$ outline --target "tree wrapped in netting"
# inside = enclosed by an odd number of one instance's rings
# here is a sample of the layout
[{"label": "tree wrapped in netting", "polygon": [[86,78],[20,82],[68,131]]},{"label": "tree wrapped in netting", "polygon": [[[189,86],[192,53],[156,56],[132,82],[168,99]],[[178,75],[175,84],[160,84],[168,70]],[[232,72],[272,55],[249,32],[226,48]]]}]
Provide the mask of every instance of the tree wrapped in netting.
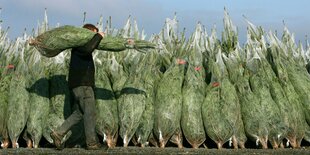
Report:
[{"label": "tree wrapped in netting", "polygon": [[[265,142],[261,144],[267,144],[267,140],[271,143],[274,148],[277,148],[281,143],[287,132],[287,127],[282,117],[280,116],[282,115],[278,105],[277,104],[273,99],[270,90],[271,92],[270,84],[266,75],[266,72],[264,71],[263,62],[261,61],[265,61],[267,60],[262,60],[264,56],[257,54],[262,51],[258,51],[249,49],[250,51],[254,51],[253,57],[254,58],[247,62],[247,65],[250,71],[250,85],[253,92],[258,98],[259,99],[259,103],[261,106],[262,113],[266,114],[265,115],[263,119],[267,125],[268,135],[261,140],[259,141],[263,141]],[[263,149],[268,147],[263,145]]]},{"label": "tree wrapped in netting", "polygon": [[47,59],[42,57],[36,52],[32,49],[28,49],[28,53],[30,58],[28,66],[30,67],[29,72],[31,76],[27,80],[30,82],[27,90],[29,93],[29,107],[30,105],[29,117],[27,121],[26,134],[24,137],[27,142],[28,147],[38,148],[40,142],[43,135],[43,131],[46,125],[47,118],[49,111],[49,79],[48,81],[49,75],[49,67],[50,63]]},{"label": "tree wrapped in netting", "polygon": [[136,62],[127,62],[131,64],[128,66],[129,76],[129,77],[124,84],[124,85],[120,93],[120,98],[119,96],[118,101],[119,119],[120,129],[119,133],[123,140],[123,143],[124,147],[127,147],[129,143],[136,131],[140,123],[141,118],[143,113],[145,109],[146,101],[146,93],[143,84],[142,77],[143,67],[143,63],[140,63],[142,59],[142,55],[136,55],[134,59],[135,59]]},{"label": "tree wrapped in netting", "polygon": [[3,148],[7,148],[9,145],[9,138],[7,124],[7,115],[8,105],[10,86],[11,78],[12,76],[10,72],[14,69],[12,68],[4,68],[0,80],[0,92],[1,90],[0,97],[0,107],[1,105],[0,112],[0,131],[1,147]]},{"label": "tree wrapped in netting", "polygon": [[186,45],[183,31],[179,36],[178,31],[178,22],[176,16],[172,19],[167,18],[164,27],[158,36],[159,38],[157,45],[159,47],[160,61],[161,67],[160,69],[163,73],[162,77],[159,81],[155,93],[155,102],[154,133],[154,137],[159,143],[159,147],[164,148],[168,141],[178,145],[179,149],[183,147],[183,139],[180,121],[181,121],[182,101],[182,87],[184,79],[185,68],[186,64],[185,55],[186,50],[185,49]]},{"label": "tree wrapped in netting", "polygon": [[180,125],[181,118],[182,104],[182,86],[184,78],[184,73],[186,61],[182,59],[178,59],[174,58],[172,62],[170,67],[166,70],[158,84],[156,92],[155,107],[155,114],[154,135],[158,138],[160,146],[163,148],[169,140],[179,145],[177,147],[183,147],[182,140],[182,133]]},{"label": "tree wrapped in netting", "polygon": [[[44,130],[43,135],[48,142],[53,143],[53,141],[51,137],[50,138],[50,133],[53,131],[63,123],[70,113],[71,106],[70,105],[70,100],[69,98],[70,94],[66,77],[68,71],[68,67],[66,62],[65,61],[65,56],[63,53],[53,58],[53,62],[50,66],[49,80],[50,88],[49,90],[50,98],[48,118],[46,124],[46,126]],[[65,136],[63,140],[63,142],[67,139],[68,139],[72,132],[68,132]]]},{"label": "tree wrapped in netting", "polygon": [[[291,62],[293,55],[289,51],[285,50],[284,44],[281,44],[279,39],[274,34],[270,32],[269,35],[269,39],[271,43],[270,47],[268,50],[268,59],[276,75],[277,76],[287,98],[288,104],[280,108],[286,116],[286,123],[289,128],[288,134],[287,134],[286,138],[293,148],[297,148],[300,147],[302,139],[306,136],[307,131],[309,130],[309,126],[307,125],[306,120],[304,113],[302,98],[300,98],[300,94],[297,93],[291,80],[288,73],[291,66],[296,66]],[[289,35],[285,28],[284,35]],[[294,48],[294,46],[289,46],[292,51]],[[292,72],[297,71],[296,69],[294,70],[290,70]],[[302,68],[304,66],[299,66]],[[301,59],[298,60],[302,61]],[[297,74],[299,73],[294,73]]]},{"label": "tree wrapped in netting", "polygon": [[9,95],[9,89],[11,78],[11,74],[14,69],[15,66],[11,64],[9,57],[11,56],[10,51],[12,45],[9,40],[7,36],[7,31],[2,30],[1,26],[0,29],[0,66],[2,66],[0,69],[0,108],[0,139],[1,147],[6,149],[9,145],[9,137],[7,129],[7,114]]},{"label": "tree wrapped in netting", "polygon": [[198,148],[206,139],[206,134],[204,129],[202,115],[201,110],[202,104],[205,98],[206,83],[205,82],[205,70],[203,66],[203,59],[202,52],[204,52],[204,36],[205,32],[202,30],[202,26],[199,22],[196,27],[196,31],[191,38],[191,41],[188,46],[186,55],[188,58],[188,64],[186,72],[184,79],[184,83],[182,89],[182,95],[183,99],[182,106],[182,110],[181,127],[185,138],[193,148]]},{"label": "tree wrapped in netting", "polygon": [[29,102],[29,93],[26,88],[29,86],[29,72],[27,64],[25,59],[26,57],[25,47],[24,46],[26,39],[25,37],[18,37],[17,40],[13,46],[12,50],[10,52],[11,56],[8,61],[15,65],[15,70],[12,74],[12,77],[10,83],[10,88],[8,96],[9,96],[8,102],[7,125],[9,136],[11,140],[13,148],[19,148],[18,140],[24,129],[29,115],[29,111],[30,107]]},{"label": "tree wrapped in netting", "polygon": [[[100,55],[95,59],[96,65],[96,86],[95,91],[96,103],[97,111],[96,120],[97,118],[96,129],[97,133],[103,137],[103,141],[107,143],[108,147],[111,148],[115,147],[117,142],[119,126],[118,115],[117,103],[111,84],[110,80],[107,73],[107,66],[106,66],[109,61],[104,59],[106,57],[104,57]],[[103,62],[99,61],[101,60],[106,60]],[[97,51],[100,52],[102,51]]]},{"label": "tree wrapped in netting", "polygon": [[286,58],[286,63],[287,61],[286,67],[288,75],[289,78],[293,85],[295,90],[299,96],[303,107],[304,115],[305,113],[305,118],[309,126],[310,124],[310,103],[309,105],[310,97],[309,91],[310,81],[310,76],[306,69],[304,62],[300,57],[300,51],[298,50],[297,49],[292,36],[290,34],[286,28],[285,30],[282,39],[282,44],[280,44],[280,48],[288,55]]},{"label": "tree wrapped in netting", "polygon": [[[49,57],[53,57],[57,55],[64,50],[85,45],[96,33],[87,29],[68,25],[64,25],[66,26],[61,26],[50,30],[41,34],[28,42],[33,46],[44,56]],[[124,38],[119,36],[115,36],[106,35],[101,41],[97,49],[101,50],[112,51],[122,51],[128,48],[141,50],[147,48],[155,48],[154,44],[143,40],[134,40],[134,43],[128,42],[128,38]]]},{"label": "tree wrapped in netting", "polygon": [[149,139],[152,134],[153,134],[154,120],[154,115],[155,93],[156,87],[158,83],[158,82],[161,78],[161,72],[159,71],[158,60],[158,55],[157,51],[154,50],[146,55],[144,57],[141,63],[143,63],[140,65],[144,66],[142,72],[141,80],[143,81],[143,87],[146,93],[145,108],[142,115],[139,126],[138,127],[135,133],[133,140],[135,140],[137,144],[141,146],[142,147],[148,146],[149,144]]},{"label": "tree wrapped in netting", "polygon": [[210,70],[212,75],[210,84],[207,86],[206,95],[205,99],[202,105],[202,112],[205,130],[209,137],[216,143],[218,148],[221,149],[224,143],[229,141],[233,143],[234,148],[238,148],[238,139],[240,136],[240,142],[242,137],[246,138],[244,135],[243,123],[241,119],[241,111],[238,97],[236,91],[234,87],[229,80],[224,62],[223,62],[221,50],[218,47],[216,57],[216,62],[213,58],[208,61]]}]

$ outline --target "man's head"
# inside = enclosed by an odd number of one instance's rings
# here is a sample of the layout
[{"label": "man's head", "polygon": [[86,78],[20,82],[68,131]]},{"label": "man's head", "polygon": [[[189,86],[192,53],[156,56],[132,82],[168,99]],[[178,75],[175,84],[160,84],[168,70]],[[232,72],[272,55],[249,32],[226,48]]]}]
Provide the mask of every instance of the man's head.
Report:
[{"label": "man's head", "polygon": [[83,28],[89,29],[90,30],[94,32],[98,32],[99,31],[97,27],[95,25],[91,24],[86,24],[82,26],[84,27]]}]

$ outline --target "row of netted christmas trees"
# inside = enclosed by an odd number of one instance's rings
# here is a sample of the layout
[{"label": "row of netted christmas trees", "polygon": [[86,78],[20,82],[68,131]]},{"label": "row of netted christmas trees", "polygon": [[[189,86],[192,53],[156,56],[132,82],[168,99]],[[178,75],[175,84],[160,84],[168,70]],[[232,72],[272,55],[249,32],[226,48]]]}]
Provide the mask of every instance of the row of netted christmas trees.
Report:
[{"label": "row of netted christmas trees", "polygon": [[[221,149],[226,141],[235,148],[244,148],[246,140],[254,142],[261,148],[268,148],[268,142],[273,148],[284,147],[284,142],[295,148],[300,147],[302,140],[310,141],[310,132],[309,128],[310,120],[310,81],[306,66],[309,60],[309,47],[307,42],[306,50],[301,44],[296,45],[294,37],[285,26],[282,39],[272,32],[265,32],[262,27],[257,27],[246,20],[248,24],[246,43],[241,47],[238,38],[238,33],[225,9],[224,14],[224,29],[220,40],[214,27],[209,35],[200,22],[191,36],[187,39],[184,31],[179,34],[177,18],[167,19],[163,28],[159,34],[152,35],[148,40],[156,45],[156,49],[149,49],[142,52],[135,49],[126,49],[121,52],[113,52],[98,50],[93,54],[96,64],[96,76],[97,132],[110,147],[116,147],[119,139],[123,141],[123,147],[132,144],[142,146],[155,146],[164,147],[171,142],[176,144],[181,148],[186,140],[192,147],[197,148],[214,142]],[[49,134],[55,127],[60,125],[71,112],[69,97],[66,78],[68,70],[68,60],[70,56],[70,50],[66,50],[51,58],[44,57],[33,47],[28,44],[29,39],[52,29],[48,27],[47,17],[33,34],[19,37],[14,41],[10,41],[7,37],[7,31],[1,30],[0,41],[0,63],[1,67],[0,88],[0,135],[3,148],[8,146],[10,140],[13,147],[18,147],[18,140],[21,135],[27,142],[28,147],[39,147],[39,142],[44,138],[52,144]],[[98,23],[99,29],[105,31],[107,35],[146,40],[145,33],[139,31],[136,22],[129,19],[123,28],[118,30],[110,27],[103,28],[102,16]],[[67,147],[73,142],[72,138],[83,126],[77,126],[68,136]],[[208,136],[213,142],[206,141]]]}]

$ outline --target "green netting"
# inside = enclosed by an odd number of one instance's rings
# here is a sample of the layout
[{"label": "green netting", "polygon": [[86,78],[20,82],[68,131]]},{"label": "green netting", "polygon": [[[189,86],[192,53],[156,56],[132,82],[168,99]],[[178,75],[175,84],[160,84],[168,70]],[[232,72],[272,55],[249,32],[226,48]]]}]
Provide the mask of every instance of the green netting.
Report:
[{"label": "green netting", "polygon": [[205,141],[206,137],[205,131],[204,129],[202,116],[201,109],[205,96],[205,84],[204,79],[205,71],[203,67],[201,66],[197,66],[189,65],[185,76],[184,83],[182,90],[183,103],[182,104],[182,112],[181,125],[183,133],[186,139],[192,146],[192,147],[197,148]]},{"label": "green netting", "polygon": [[258,97],[261,107],[262,110],[266,117],[264,117],[264,121],[266,121],[268,130],[268,138],[264,138],[264,140],[269,140],[273,147],[277,147],[280,143],[279,142],[283,140],[283,136],[285,136],[287,132],[287,128],[283,119],[281,116],[281,112],[278,105],[277,104],[273,99],[270,90],[269,82],[263,67],[261,65],[261,61],[259,60],[252,60],[258,65],[257,72],[252,75],[250,75],[250,82],[251,88],[254,94]]},{"label": "green netting", "polygon": [[7,74],[7,75],[2,74],[2,76],[0,80],[0,108],[0,135],[1,143],[4,139],[8,139],[9,138],[7,128],[7,112],[8,108],[9,94],[10,89],[11,75]]},{"label": "green netting", "polygon": [[[272,143],[272,145],[278,145],[282,143],[283,139],[287,136],[287,133],[289,130],[288,124],[289,125],[288,117],[291,117],[286,114],[287,113],[291,110],[287,109],[287,105],[290,104],[280,84],[278,79],[275,74],[272,70],[271,67],[265,59],[263,59],[262,62],[262,66],[261,66],[265,72],[266,77],[265,79],[266,81],[269,85],[269,90],[272,98],[277,105],[280,113],[279,112],[278,117],[281,119],[278,121],[281,121],[281,126],[279,126],[279,131],[282,132],[279,136],[279,134],[277,135],[277,139],[273,140],[277,142],[277,144],[274,144],[275,142]],[[273,146],[276,147],[278,146]]]},{"label": "green netting", "polygon": [[119,133],[123,140],[124,146],[128,146],[129,143],[140,123],[141,118],[144,110],[145,108],[146,100],[146,96],[145,91],[143,88],[143,84],[140,78],[132,75],[128,79],[125,83],[120,95],[118,102],[119,118],[120,128]]},{"label": "green netting", "polygon": [[216,57],[216,63],[214,60],[210,60],[211,72],[212,76],[211,81],[207,89],[207,94],[204,102],[202,108],[205,129],[209,137],[217,144],[218,148],[222,148],[222,146],[225,142],[230,141],[234,142],[234,147],[237,148],[239,143],[245,143],[246,139],[244,131],[243,123],[241,120],[241,111],[238,97],[236,91],[234,87],[229,80],[227,71],[224,62],[223,63],[221,52],[219,51]]},{"label": "green netting", "polygon": [[299,97],[299,96],[294,89],[294,87],[289,79],[285,63],[283,62],[287,61],[281,56],[279,52],[280,52],[278,48],[271,48],[270,50],[269,61],[276,74],[280,84],[282,87],[285,97],[286,100],[287,98],[287,102],[282,102],[287,104],[282,104],[282,106],[279,106],[283,114],[281,115],[284,117],[286,125],[290,128],[289,129],[286,137],[289,141],[293,148],[300,147],[302,139],[304,138],[307,124],[306,123],[304,114],[302,108],[302,103]]},{"label": "green netting", "polygon": [[28,100],[29,102],[29,94],[27,90],[26,91],[27,85],[27,78],[25,75],[15,72],[11,79],[10,86],[8,105],[7,125],[9,136],[11,140],[13,147],[18,147],[18,143],[17,142],[26,124],[29,114],[30,106]]},{"label": "green netting", "polygon": [[239,77],[239,81],[235,84],[240,103],[241,107],[242,116],[242,120],[244,124],[244,129],[247,136],[250,140],[254,141],[257,145],[260,143],[265,147],[267,147],[267,143],[264,139],[268,136],[268,132],[267,123],[265,120],[265,116],[267,116],[263,113],[263,109],[260,103],[260,101],[258,97],[252,92],[251,87],[249,81],[249,71],[245,69],[243,76]]},{"label": "green netting", "polygon": [[[34,46],[41,54],[47,57],[53,57],[57,55],[64,50],[85,45],[96,33],[84,28],[75,27],[69,25],[65,25],[48,31],[43,33],[32,40],[30,40],[30,45]],[[116,51],[122,51],[128,48],[140,49],[149,48],[155,48],[155,45],[149,42],[142,40],[135,40],[133,45],[128,43],[128,39],[119,37],[105,36],[101,41],[98,47],[99,50]]]},{"label": "green netting", "polygon": [[119,134],[122,137],[124,146],[127,147],[130,141],[134,135],[139,125],[146,106],[146,97],[147,99],[146,91],[144,87],[143,79],[142,74],[144,69],[143,62],[143,55],[133,55],[133,57],[125,59],[125,60],[128,65],[126,70],[129,74],[127,79],[120,93],[120,97],[118,99],[119,120],[120,126]]},{"label": "green netting", "polygon": [[[43,71],[34,73],[32,73],[32,78],[28,79],[30,81],[30,87],[28,88],[27,89],[30,94],[29,95],[29,106],[31,107],[29,113],[29,117],[27,121],[27,127],[26,131],[30,136],[31,141],[32,139],[33,147],[38,149],[40,141],[43,134],[43,131],[46,125],[46,122],[49,111],[49,85],[48,76],[45,72],[43,69]],[[35,70],[33,71],[37,71],[39,70]]]},{"label": "green netting", "polygon": [[103,66],[98,65],[98,67],[96,70],[96,86],[95,91],[96,101],[97,113],[96,117],[97,121],[96,127],[97,133],[101,135],[104,139],[110,148],[111,147],[115,147],[117,142],[119,125],[118,117],[118,113],[117,102],[112,89],[111,84],[106,72],[104,70]]},{"label": "green netting", "polygon": [[182,105],[182,85],[184,77],[184,64],[178,64],[177,60],[174,60],[172,64],[163,75],[162,79],[160,80],[156,91],[155,108],[155,117],[154,132],[155,136],[159,139],[160,147],[164,147],[170,138],[174,135],[176,131],[180,129],[180,125]]},{"label": "green netting", "polygon": [[309,105],[310,98],[310,94],[308,93],[310,90],[310,76],[307,72],[306,68],[302,68],[293,63],[289,63],[287,66],[286,64],[288,76],[293,85],[295,90],[297,94],[299,94],[301,102],[302,102],[304,113],[306,117],[304,118],[307,120],[308,126],[310,123],[310,103]]},{"label": "green netting", "polygon": [[135,139],[137,142],[138,145],[139,143],[142,147],[144,146],[148,146],[149,140],[149,138],[153,130],[154,124],[154,114],[155,92],[158,81],[161,77],[160,76],[161,74],[156,64],[157,62],[158,55],[154,51],[147,54],[140,63],[140,68],[141,66],[140,72],[142,72],[141,79],[143,82],[143,88],[145,89],[146,97],[146,101],[145,110],[144,110],[138,127],[135,134]]},{"label": "green netting", "polygon": [[[53,67],[51,64],[50,68],[49,81],[50,86],[49,93],[50,98],[48,120],[47,118],[46,126],[43,132],[43,135],[48,142],[53,143],[53,141],[50,136],[50,133],[53,131],[63,123],[65,119],[65,115],[68,115],[69,109],[68,111],[68,107],[70,107],[70,103],[69,94],[70,96],[68,85],[66,79],[67,68],[65,68],[64,64],[53,64]],[[68,133],[67,135],[71,134],[72,133]]]}]

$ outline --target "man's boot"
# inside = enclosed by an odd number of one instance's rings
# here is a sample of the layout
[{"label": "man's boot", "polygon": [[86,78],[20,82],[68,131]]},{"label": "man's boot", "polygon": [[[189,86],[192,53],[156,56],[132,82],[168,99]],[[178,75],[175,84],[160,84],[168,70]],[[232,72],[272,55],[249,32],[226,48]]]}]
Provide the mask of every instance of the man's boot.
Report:
[{"label": "man's boot", "polygon": [[91,144],[89,145],[88,143],[86,149],[89,150],[97,150],[101,148],[102,147],[101,143],[97,142],[99,143]]},{"label": "man's boot", "polygon": [[64,149],[64,143],[62,143],[62,140],[64,136],[60,134],[55,131],[52,131],[50,135],[53,140],[54,144],[56,147],[56,149],[60,150]]}]

